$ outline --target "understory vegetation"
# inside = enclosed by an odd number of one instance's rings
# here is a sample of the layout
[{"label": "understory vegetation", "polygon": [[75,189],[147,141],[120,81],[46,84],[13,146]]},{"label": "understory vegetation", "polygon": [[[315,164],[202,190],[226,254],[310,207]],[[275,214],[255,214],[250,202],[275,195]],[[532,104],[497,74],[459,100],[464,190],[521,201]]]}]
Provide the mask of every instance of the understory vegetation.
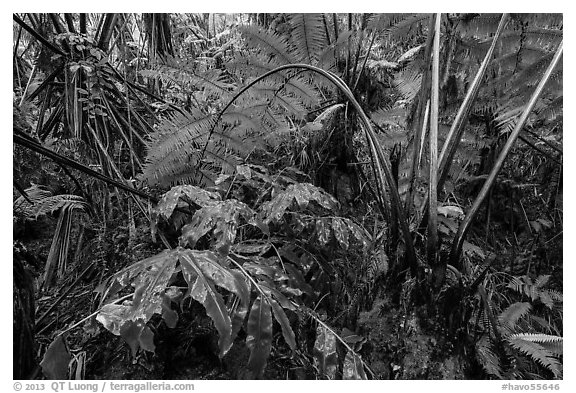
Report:
[{"label": "understory vegetation", "polygon": [[563,20],[561,14],[13,14],[13,275],[14,379],[562,379],[563,356],[563,202]]}]

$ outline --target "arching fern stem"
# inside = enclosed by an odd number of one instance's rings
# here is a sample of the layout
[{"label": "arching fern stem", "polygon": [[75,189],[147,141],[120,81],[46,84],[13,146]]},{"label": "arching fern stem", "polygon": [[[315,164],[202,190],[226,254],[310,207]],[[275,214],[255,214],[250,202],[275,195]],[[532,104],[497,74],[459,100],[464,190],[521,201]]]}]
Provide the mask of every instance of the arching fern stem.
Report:
[{"label": "arching fern stem", "polygon": [[396,212],[406,246],[406,257],[412,276],[418,275],[418,265],[413,242],[410,231],[391,169],[391,165],[382,148],[368,117],[348,87],[342,79],[336,75],[330,72],[308,64],[290,64],[280,66],[260,76],[239,91],[218,114],[211,128],[199,159],[200,164],[208,145],[210,139],[218,122],[229,107],[243,94],[250,88],[262,80],[272,75],[288,69],[305,69],[320,74],[326,78],[342,91],[357,112],[364,130],[367,142],[375,161],[376,175],[382,189],[388,184],[391,206]]}]

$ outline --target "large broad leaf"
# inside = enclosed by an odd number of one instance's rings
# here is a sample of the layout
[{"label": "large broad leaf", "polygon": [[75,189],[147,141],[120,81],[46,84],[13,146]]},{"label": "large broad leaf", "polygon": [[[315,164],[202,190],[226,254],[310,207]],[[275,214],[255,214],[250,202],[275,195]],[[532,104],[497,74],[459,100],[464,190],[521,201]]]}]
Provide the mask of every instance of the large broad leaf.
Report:
[{"label": "large broad leaf", "polygon": [[198,251],[181,248],[177,248],[176,252],[179,258],[184,276],[189,283],[198,271],[191,266],[193,263],[202,273],[207,278],[211,280],[214,284],[235,294],[239,297],[242,303],[247,305],[249,303],[250,289],[247,283],[241,273],[237,271],[228,269],[224,264],[225,259],[220,257],[211,251]]},{"label": "large broad leaf", "polygon": [[262,212],[266,223],[281,221],[287,210],[303,210],[307,208],[311,201],[315,202],[319,205],[328,210],[333,210],[337,207],[338,203],[332,196],[323,190],[308,183],[296,183],[288,186],[285,191],[281,192],[272,198],[272,200],[262,205]]},{"label": "large broad leaf", "polygon": [[[229,311],[230,319],[230,336],[229,340],[222,341],[222,346],[220,346],[220,353],[222,357],[231,347],[238,332],[244,323],[250,301],[250,288],[243,275],[239,272],[235,270],[230,270],[223,265],[223,259],[210,251],[201,251],[189,250],[178,248],[182,270],[184,277],[188,283],[194,282],[199,269],[205,277],[216,285],[236,295],[236,299]],[[220,314],[214,310],[214,314],[218,319]],[[223,334],[228,334],[228,329],[223,329]],[[192,294],[192,286],[190,286],[188,294]]]},{"label": "large broad leaf", "polygon": [[195,213],[190,224],[183,227],[180,241],[181,245],[188,245],[193,248],[197,241],[203,236],[212,231],[216,241],[215,248],[224,254],[228,254],[230,248],[236,237],[238,227],[240,223],[240,216],[244,218],[247,222],[260,228],[263,232],[267,232],[267,227],[258,221],[255,212],[243,203],[236,200],[227,200],[208,206],[204,207]]},{"label": "large broad leaf", "polygon": [[[135,288],[133,300],[120,305],[106,305],[98,316],[98,320],[106,326],[110,323],[114,324],[116,320],[106,321],[107,313],[112,312],[116,318],[135,321],[141,319],[147,322],[154,313],[161,313],[164,293],[175,270],[177,259],[175,252],[172,250],[166,250],[156,255],[136,263],[121,271],[114,275],[109,281],[111,283],[103,298],[113,296],[118,291],[131,283]],[[118,334],[117,330],[112,333]]]},{"label": "large broad leaf", "polygon": [[316,364],[320,373],[326,375],[330,380],[335,378],[338,361],[338,358],[336,350],[336,336],[330,331],[323,326],[319,324],[317,330],[317,334],[313,352]]},{"label": "large broad leaf", "polygon": [[64,380],[68,378],[68,366],[72,358],[66,347],[63,337],[60,335],[49,346],[40,365],[45,376],[49,379],[60,380]]},{"label": "large broad leaf", "polygon": [[137,321],[128,321],[121,326],[120,331],[120,336],[124,339],[131,349],[132,356],[135,357],[139,348],[141,347],[145,350],[151,352],[155,352],[155,346],[153,340],[153,333],[141,319]]},{"label": "large broad leaf", "polygon": [[114,275],[109,281],[109,285],[103,296],[103,300],[115,296],[119,290],[131,284],[135,289],[133,297],[131,301],[126,300],[123,304],[107,304],[102,307],[96,318],[108,330],[114,334],[122,336],[130,346],[134,356],[139,347],[149,351],[154,351],[153,334],[145,325],[154,314],[162,314],[169,317],[166,320],[169,326],[175,326],[174,313],[170,314],[166,309],[166,289],[176,268],[177,256],[173,250],[166,250],[157,255],[134,264]]},{"label": "large broad leaf", "polygon": [[152,223],[151,227],[153,239],[155,237],[156,229],[161,217],[167,220],[169,220],[176,208],[180,205],[185,206],[187,202],[191,202],[201,207],[211,206],[221,200],[221,198],[219,194],[207,191],[199,187],[191,185],[174,186],[171,190],[164,194],[160,201],[152,212]]},{"label": "large broad leaf", "polygon": [[212,319],[219,334],[219,339],[218,343],[220,351],[219,357],[224,356],[232,346],[232,323],[222,297],[217,291],[212,281],[205,276],[200,268],[196,263],[196,259],[191,250],[184,250],[189,252],[180,252],[180,258],[182,265],[182,271],[189,286],[189,295],[205,307],[207,315]]},{"label": "large broad leaf", "polygon": [[249,369],[255,378],[261,378],[268,358],[270,354],[272,339],[272,317],[270,304],[260,295],[254,302],[248,320],[246,344],[250,351],[250,355],[248,365]]},{"label": "large broad leaf", "polygon": [[343,380],[366,380],[367,378],[364,369],[363,364],[359,356],[349,350],[345,358],[343,368]]}]

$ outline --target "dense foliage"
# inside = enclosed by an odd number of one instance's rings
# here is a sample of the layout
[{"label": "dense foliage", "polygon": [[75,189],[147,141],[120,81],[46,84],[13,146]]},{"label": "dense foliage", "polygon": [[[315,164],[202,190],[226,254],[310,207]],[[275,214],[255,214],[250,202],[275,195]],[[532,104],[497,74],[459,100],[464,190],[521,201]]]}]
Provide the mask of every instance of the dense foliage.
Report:
[{"label": "dense foliage", "polygon": [[562,379],[562,115],[562,14],[113,14],[14,14],[14,145],[14,332],[14,378],[87,379],[103,378],[438,379],[486,378],[503,379]]}]

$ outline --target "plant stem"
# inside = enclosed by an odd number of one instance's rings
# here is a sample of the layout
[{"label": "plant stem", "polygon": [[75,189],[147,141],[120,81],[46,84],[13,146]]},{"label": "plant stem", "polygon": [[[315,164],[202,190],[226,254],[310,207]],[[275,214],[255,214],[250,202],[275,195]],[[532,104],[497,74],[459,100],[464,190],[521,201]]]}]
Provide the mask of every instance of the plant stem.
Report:
[{"label": "plant stem", "polygon": [[435,22],[435,29],[433,49],[432,77],[431,92],[431,111],[430,122],[429,145],[430,162],[429,167],[429,181],[428,196],[430,201],[429,206],[427,253],[429,265],[433,267],[433,272],[443,274],[434,274],[439,280],[437,287],[441,286],[443,279],[445,269],[441,269],[443,272],[436,272],[437,262],[438,227],[437,208],[437,185],[438,163],[438,122],[439,88],[439,70],[441,14],[437,14]]},{"label": "plant stem", "polygon": [[450,258],[450,264],[460,268],[460,256],[465,236],[482,203],[486,197],[503,165],[506,158],[513,146],[545,86],[549,79],[554,69],[562,57],[563,49],[563,40],[559,46],[552,60],[529,101],[515,127],[502,150],[480,192],[459,228],[453,243]]}]

